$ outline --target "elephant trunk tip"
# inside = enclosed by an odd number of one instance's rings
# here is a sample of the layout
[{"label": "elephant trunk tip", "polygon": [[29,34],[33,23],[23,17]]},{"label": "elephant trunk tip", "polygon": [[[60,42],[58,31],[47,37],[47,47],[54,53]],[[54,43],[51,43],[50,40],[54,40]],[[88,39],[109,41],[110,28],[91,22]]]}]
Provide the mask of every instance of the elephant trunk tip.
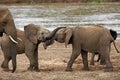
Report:
[{"label": "elephant trunk tip", "polygon": [[17,68],[13,68],[12,73],[14,73],[16,69]]}]

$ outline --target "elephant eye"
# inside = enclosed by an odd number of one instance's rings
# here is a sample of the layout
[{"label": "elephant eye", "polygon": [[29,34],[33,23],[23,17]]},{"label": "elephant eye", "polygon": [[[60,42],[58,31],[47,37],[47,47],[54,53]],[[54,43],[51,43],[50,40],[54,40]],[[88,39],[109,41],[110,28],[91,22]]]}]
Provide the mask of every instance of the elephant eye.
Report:
[{"label": "elephant eye", "polygon": [[43,31],[41,34],[44,35]]},{"label": "elephant eye", "polygon": [[0,24],[3,26],[5,26],[7,23],[7,21],[4,21]]}]

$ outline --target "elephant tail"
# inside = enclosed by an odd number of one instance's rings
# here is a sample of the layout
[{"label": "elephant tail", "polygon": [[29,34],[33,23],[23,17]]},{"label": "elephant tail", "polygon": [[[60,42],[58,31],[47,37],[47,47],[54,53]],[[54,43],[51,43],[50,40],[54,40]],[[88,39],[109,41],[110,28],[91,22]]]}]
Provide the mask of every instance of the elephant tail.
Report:
[{"label": "elephant tail", "polygon": [[113,40],[113,44],[118,54],[119,52],[120,54],[120,52],[117,48],[115,42]]},{"label": "elephant tail", "polygon": [[117,32],[111,29],[110,28],[110,32],[114,40],[116,40],[117,36]]}]

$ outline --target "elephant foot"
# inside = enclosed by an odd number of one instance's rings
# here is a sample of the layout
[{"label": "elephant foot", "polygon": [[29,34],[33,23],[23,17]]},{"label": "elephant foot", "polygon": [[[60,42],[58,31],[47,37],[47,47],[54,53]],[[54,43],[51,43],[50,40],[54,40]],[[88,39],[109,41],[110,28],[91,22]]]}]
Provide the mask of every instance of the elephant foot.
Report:
[{"label": "elephant foot", "polygon": [[33,70],[36,72],[40,72],[40,69],[37,67],[36,66]]},{"label": "elephant foot", "polygon": [[103,62],[100,62],[100,65],[105,65],[107,63]]},{"label": "elephant foot", "polygon": [[72,68],[66,68],[67,69],[65,71],[69,72],[73,71]]},{"label": "elephant foot", "polygon": [[9,71],[11,70],[7,67],[1,66],[3,69],[3,70],[8,72]]},{"label": "elephant foot", "polygon": [[105,65],[107,63],[100,63],[100,65]]},{"label": "elephant foot", "polygon": [[106,67],[105,70],[105,72],[112,72],[113,71],[113,67],[108,67],[110,68]]},{"label": "elephant foot", "polygon": [[82,70],[89,71],[89,68],[87,67],[83,67]]},{"label": "elephant foot", "polygon": [[7,71],[12,71],[8,68],[3,68],[3,70],[9,72]]},{"label": "elephant foot", "polygon": [[3,64],[2,63],[1,68],[3,68],[5,70],[9,70],[8,66],[6,66]]},{"label": "elephant foot", "polygon": [[90,65],[94,65],[95,64],[91,62]]},{"label": "elephant foot", "polygon": [[39,72],[40,72],[40,69],[32,69],[32,71]]},{"label": "elephant foot", "polygon": [[40,69],[35,67],[29,67],[28,70],[31,71],[40,72]]},{"label": "elephant foot", "polygon": [[28,69],[26,70],[32,71],[34,69],[32,67],[28,67]]}]

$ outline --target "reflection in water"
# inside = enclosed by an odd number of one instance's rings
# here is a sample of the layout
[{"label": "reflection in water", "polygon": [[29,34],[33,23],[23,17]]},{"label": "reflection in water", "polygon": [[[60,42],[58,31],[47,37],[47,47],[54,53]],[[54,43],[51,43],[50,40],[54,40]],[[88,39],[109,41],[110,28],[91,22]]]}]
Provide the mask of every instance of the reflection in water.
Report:
[{"label": "reflection in water", "polygon": [[57,4],[59,5],[53,4],[45,4],[43,5],[39,5],[21,6],[6,6],[9,8],[12,13],[14,17],[15,23],[17,27],[18,28],[23,29],[24,25],[26,25],[30,23],[33,23],[39,26],[48,28],[48,29],[52,30],[57,27],[62,26],[69,26],[86,25],[98,24],[102,25],[107,28],[117,30],[118,33],[120,33],[120,27],[119,29],[120,23],[120,4],[96,4],[98,5],[92,4]]}]

